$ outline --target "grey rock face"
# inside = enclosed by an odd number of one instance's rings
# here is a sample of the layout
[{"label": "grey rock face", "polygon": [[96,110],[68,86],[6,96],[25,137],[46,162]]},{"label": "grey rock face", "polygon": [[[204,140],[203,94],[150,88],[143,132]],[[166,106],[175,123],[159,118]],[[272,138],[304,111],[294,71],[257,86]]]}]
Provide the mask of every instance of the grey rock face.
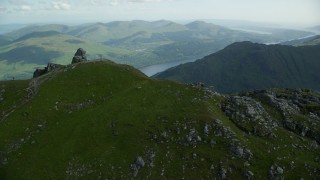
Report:
[{"label": "grey rock face", "polygon": [[269,175],[269,179],[279,179],[284,172],[283,168],[279,166],[275,165],[272,165],[269,170],[268,177]]},{"label": "grey rock face", "polygon": [[205,124],[204,129],[204,133],[205,135],[209,135],[209,125]]},{"label": "grey rock face", "polygon": [[154,167],[154,159],[156,155],[154,151],[152,150],[151,150],[147,152],[147,162],[148,166],[153,167]]},{"label": "grey rock face", "polygon": [[81,48],[79,48],[76,52],[72,60],[72,63],[71,64],[82,62],[87,61],[86,55],[86,51]]},{"label": "grey rock face", "polygon": [[251,150],[247,149],[244,149],[244,156],[249,159],[251,159],[253,156],[253,152],[252,154]]},{"label": "grey rock face", "polygon": [[51,63],[49,63],[46,65],[48,66],[43,69],[36,69],[33,74],[33,78],[35,78],[47,73],[52,71],[56,69],[64,67],[63,65]]},{"label": "grey rock face", "polygon": [[[272,138],[276,138],[275,130],[281,126],[303,137],[308,137],[315,140],[320,144],[320,135],[319,131],[320,121],[320,113],[319,92],[306,89],[284,89],[280,90],[274,89],[276,90],[271,90],[255,91],[243,93],[229,97],[221,104],[221,108],[229,119],[233,121],[238,127],[249,134]],[[273,115],[278,113],[278,117]]]},{"label": "grey rock face", "polygon": [[198,134],[197,130],[193,129],[192,128],[187,136],[186,134],[186,139],[188,143],[194,147],[196,147],[198,142],[201,142],[202,140],[202,139]]},{"label": "grey rock face", "polygon": [[263,107],[261,103],[250,97],[246,96],[232,96],[225,101],[222,105],[222,109],[229,118],[240,128],[249,133],[252,133],[256,135],[261,136],[268,137],[272,133],[274,128],[278,126],[276,122],[271,117]]},{"label": "grey rock face", "polygon": [[222,179],[226,179],[227,177],[227,170],[225,168],[221,167],[220,172],[219,171],[221,178]]},{"label": "grey rock face", "polygon": [[245,178],[247,179],[251,179],[254,175],[254,173],[250,171],[247,171],[245,174]]},{"label": "grey rock face", "polygon": [[145,166],[145,163],[141,156],[138,156],[134,162],[135,163],[131,164],[131,168],[133,171],[133,177],[136,177],[137,176],[140,169]]},{"label": "grey rock face", "polygon": [[283,174],[283,170],[284,171],[281,167],[278,166],[276,169],[276,173],[279,174]]},{"label": "grey rock face", "polygon": [[231,144],[230,145],[230,150],[231,154],[235,156],[235,157],[239,157],[239,158],[243,156],[244,150],[243,146],[241,144],[238,140],[232,140]]}]

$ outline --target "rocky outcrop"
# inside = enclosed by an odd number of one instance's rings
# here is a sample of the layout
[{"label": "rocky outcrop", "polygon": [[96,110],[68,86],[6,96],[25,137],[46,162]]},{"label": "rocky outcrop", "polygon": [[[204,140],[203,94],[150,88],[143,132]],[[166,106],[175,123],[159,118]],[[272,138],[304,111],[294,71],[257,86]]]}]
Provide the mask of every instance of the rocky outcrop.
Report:
[{"label": "rocky outcrop", "polygon": [[279,126],[281,126],[303,137],[308,137],[315,140],[320,144],[320,93],[315,91],[304,89],[299,89],[295,90],[291,89],[274,89],[270,90],[254,91],[227,97],[221,106],[222,109],[229,118],[231,120],[241,129],[250,134],[252,133],[259,136],[263,136],[274,137],[273,129]]},{"label": "rocky outcrop", "polygon": [[[42,69],[39,68],[35,70],[33,74],[33,78],[35,78],[47,73],[58,68],[64,67],[64,65],[56,64],[52,63],[48,63],[47,67],[46,67]],[[79,48],[76,52],[72,60],[71,64],[82,62],[88,61],[87,60],[86,55],[86,51],[81,48]]]},{"label": "rocky outcrop", "polygon": [[277,122],[271,118],[271,117],[264,108],[261,103],[250,97],[246,96],[229,96],[226,100],[222,105],[222,109],[225,113],[237,126],[243,130],[248,133],[252,133],[259,136],[266,136],[273,137],[273,129],[278,126]]},{"label": "rocky outcrop", "polygon": [[268,175],[269,179],[273,180],[274,179],[284,179],[282,176],[282,175],[284,172],[283,168],[279,166],[275,165],[272,165],[269,170]]},{"label": "rocky outcrop", "polygon": [[51,63],[48,63],[47,67],[46,67],[43,69],[36,69],[33,74],[33,78],[35,78],[47,73],[56,69],[64,67],[63,65]]},{"label": "rocky outcrop", "polygon": [[138,156],[134,162],[135,163],[131,164],[131,168],[133,171],[133,177],[136,177],[137,176],[140,169],[145,166],[145,163],[142,157],[140,156]]},{"label": "rocky outcrop", "polygon": [[81,48],[79,48],[76,52],[72,60],[72,63],[71,64],[82,62],[88,61],[87,60],[86,55],[86,51]]}]

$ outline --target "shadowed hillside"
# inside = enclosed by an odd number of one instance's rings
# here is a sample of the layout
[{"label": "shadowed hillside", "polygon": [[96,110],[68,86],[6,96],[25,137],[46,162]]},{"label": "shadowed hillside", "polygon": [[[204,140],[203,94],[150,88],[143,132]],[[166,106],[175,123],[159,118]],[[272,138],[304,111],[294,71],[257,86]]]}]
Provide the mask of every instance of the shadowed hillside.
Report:
[{"label": "shadowed hillside", "polygon": [[320,90],[320,76],[319,72],[320,62],[320,45],[296,47],[277,45],[265,45],[248,42],[241,42],[235,43],[216,53],[212,54],[194,62],[181,65],[170,69],[156,75],[154,77],[169,79],[187,83],[202,82],[209,86],[214,86],[217,91],[225,93],[232,93],[247,90],[272,88],[276,87],[293,88],[308,88]]}]

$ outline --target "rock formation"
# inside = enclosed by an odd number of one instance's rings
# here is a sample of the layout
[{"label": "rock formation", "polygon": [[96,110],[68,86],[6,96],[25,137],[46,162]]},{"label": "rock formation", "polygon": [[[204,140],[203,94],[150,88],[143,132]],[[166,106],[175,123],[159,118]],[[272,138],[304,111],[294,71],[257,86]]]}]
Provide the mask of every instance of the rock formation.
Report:
[{"label": "rock formation", "polygon": [[[55,69],[59,68],[64,67],[63,65],[51,63],[48,63],[47,67],[46,67],[43,69],[38,68],[34,71],[33,76],[33,78],[35,78],[47,73]],[[79,48],[76,52],[72,60],[72,62],[71,64],[87,61],[86,56],[86,51],[81,48]]]},{"label": "rock formation", "polygon": [[64,67],[63,65],[51,63],[49,63],[46,65],[48,66],[43,69],[36,69],[33,74],[33,78],[35,78],[47,73],[55,69],[59,68]]},{"label": "rock formation", "polygon": [[71,64],[82,62],[87,61],[86,55],[86,51],[81,48],[79,48],[75,54],[72,60],[72,63]]}]

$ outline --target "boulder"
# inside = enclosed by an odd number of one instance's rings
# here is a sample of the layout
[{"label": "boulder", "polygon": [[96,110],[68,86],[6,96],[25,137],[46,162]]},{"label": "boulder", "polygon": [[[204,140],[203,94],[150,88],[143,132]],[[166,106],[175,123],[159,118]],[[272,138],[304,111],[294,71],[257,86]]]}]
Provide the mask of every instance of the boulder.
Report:
[{"label": "boulder", "polygon": [[250,171],[247,171],[245,174],[245,178],[247,179],[251,179],[254,175],[254,173]]},{"label": "boulder", "polygon": [[220,174],[221,179],[226,179],[227,177],[227,170],[223,167],[221,167],[220,170],[219,174]]},{"label": "boulder", "polygon": [[86,51],[81,48],[79,48],[76,52],[72,60],[72,63],[71,64],[82,62],[88,61],[87,60],[86,55]]},{"label": "boulder", "polygon": [[144,168],[145,163],[141,156],[138,156],[134,162],[135,163],[131,164],[131,168],[133,171],[133,177],[136,177],[139,171],[143,166]]}]

